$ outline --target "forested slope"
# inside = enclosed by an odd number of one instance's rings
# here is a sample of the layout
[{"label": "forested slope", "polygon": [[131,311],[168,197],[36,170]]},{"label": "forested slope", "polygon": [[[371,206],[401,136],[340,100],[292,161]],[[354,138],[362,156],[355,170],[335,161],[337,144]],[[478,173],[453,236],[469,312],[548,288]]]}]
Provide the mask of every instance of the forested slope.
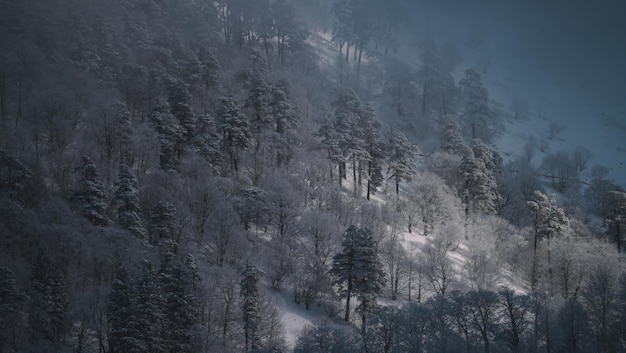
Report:
[{"label": "forested slope", "polygon": [[[626,214],[626,194],[597,166],[589,186],[581,190],[577,172],[587,167],[583,152],[569,156],[548,155],[543,166],[532,164],[535,145],[504,162],[491,143],[503,133],[505,113],[495,109],[478,71],[469,69],[458,83],[451,74],[459,55],[433,41],[422,41],[419,67],[412,67],[396,54],[407,19],[401,2],[351,1],[224,0],[0,1],[0,352],[8,352],[324,352],[404,352],[547,351],[624,352],[626,341],[626,296],[622,236]],[[325,319],[296,337],[285,337],[284,308],[276,298],[287,299]],[[605,220],[603,227],[589,221]]]}]

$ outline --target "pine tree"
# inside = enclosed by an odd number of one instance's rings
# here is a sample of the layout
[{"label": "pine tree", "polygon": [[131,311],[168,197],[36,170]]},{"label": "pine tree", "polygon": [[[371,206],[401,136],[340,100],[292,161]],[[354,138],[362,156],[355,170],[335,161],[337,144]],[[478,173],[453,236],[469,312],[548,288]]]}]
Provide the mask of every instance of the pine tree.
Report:
[{"label": "pine tree", "polygon": [[20,327],[23,315],[22,303],[27,299],[26,295],[20,292],[17,286],[14,272],[10,269],[6,267],[0,267],[0,351],[7,352],[14,350],[17,338],[16,333],[16,329]]},{"label": "pine tree", "polygon": [[399,196],[399,185],[402,180],[407,181],[411,181],[416,173],[416,160],[418,152],[417,147],[410,143],[404,134],[397,130],[393,130],[392,132],[389,146],[392,151],[390,157],[388,168],[388,173],[390,173],[390,178],[393,178],[395,183],[396,195]]},{"label": "pine tree", "polygon": [[491,213],[495,212],[498,197],[496,177],[500,164],[499,156],[490,148],[479,140],[474,140],[472,149],[465,150],[461,166],[464,178],[464,185],[461,191],[466,203],[466,217],[469,217],[469,211]]},{"label": "pine tree", "polygon": [[32,310],[29,317],[33,338],[37,339],[43,338],[55,344],[60,343],[68,328],[68,310],[70,305],[65,277],[56,271],[50,259],[41,248],[32,267],[31,276],[33,291],[31,295],[32,301]]},{"label": "pine tree", "polygon": [[385,279],[385,275],[382,269],[382,265],[377,256],[377,243],[368,229],[352,225],[345,231],[342,243],[342,251],[333,257],[333,264],[330,273],[336,277],[335,283],[340,289],[340,298],[346,298],[345,321],[350,322],[350,304],[352,296],[357,295],[359,300],[359,304],[356,309],[363,319],[363,332],[365,332],[365,323],[366,315],[376,307],[376,297],[381,294]]},{"label": "pine tree", "polygon": [[461,134],[461,130],[458,122],[456,118],[452,116],[447,116],[444,121],[442,128],[441,135],[441,146],[444,151],[448,153],[458,155],[462,155],[466,148]]},{"label": "pine tree", "polygon": [[117,223],[121,228],[126,229],[134,235],[141,239],[147,240],[147,232],[143,225],[140,214],[140,210],[138,194],[138,189],[137,181],[129,166],[121,164],[119,168],[119,179],[116,184],[117,188],[113,199],[110,206],[117,208]]},{"label": "pine tree", "polygon": [[133,284],[125,267],[119,266],[112,284],[112,290],[108,297],[107,310],[109,329],[108,337],[109,349],[111,353],[115,353],[130,352],[134,350],[135,338],[128,336],[128,331],[130,327],[131,318],[133,314]]},{"label": "pine tree", "polygon": [[552,283],[551,245],[550,242],[551,237],[563,234],[568,228],[569,222],[563,209],[558,206],[554,195],[548,196],[539,191],[535,191],[535,199],[527,202],[528,206],[534,215],[534,228],[533,259],[531,279],[531,284],[534,288],[538,281],[538,262],[537,255],[538,241],[542,238],[546,239],[547,256],[550,286]]},{"label": "pine tree", "polygon": [[184,140],[189,141],[193,136],[196,126],[196,119],[191,109],[191,97],[184,83],[180,81],[177,81],[170,84],[168,100],[170,112],[177,120],[179,125],[182,129],[182,133]]},{"label": "pine tree", "polygon": [[231,95],[221,99],[221,107],[218,116],[219,128],[223,136],[222,140],[224,151],[229,154],[230,166],[235,175],[238,175],[240,156],[241,152],[249,145],[251,137],[249,123],[241,112],[239,107]]},{"label": "pine tree", "polygon": [[70,198],[73,205],[83,216],[90,220],[93,224],[103,226],[109,225],[110,221],[106,215],[107,205],[105,201],[106,196],[103,184],[96,179],[98,175],[95,163],[87,156],[82,156],[81,165],[78,169],[81,175],[79,180],[77,189]]},{"label": "pine tree", "polygon": [[605,197],[605,220],[604,222],[607,226],[607,233],[613,233],[612,236],[615,240],[618,253],[622,253],[622,243],[623,239],[622,232],[625,227],[626,229],[626,192],[619,190],[610,190]]},{"label": "pine tree", "polygon": [[178,240],[178,231],[179,227],[176,221],[176,207],[170,202],[161,200],[150,209],[150,219],[149,228],[151,236],[151,243],[158,243],[160,240],[165,239]]},{"label": "pine tree", "polygon": [[374,194],[382,184],[384,180],[382,169],[382,165],[386,154],[386,145],[381,133],[382,129],[382,125],[376,117],[376,113],[372,104],[368,102],[365,106],[359,123],[360,127],[363,132],[363,140],[367,153],[364,158],[363,162],[367,164],[366,170],[367,186],[366,198],[370,201],[370,194]]},{"label": "pine tree", "polygon": [[134,290],[132,296],[132,315],[125,333],[133,346],[132,352],[168,352],[166,337],[164,306],[164,300],[161,294],[157,275],[150,261],[143,259],[140,264],[141,270],[140,276],[135,282]]},{"label": "pine tree", "polygon": [[253,351],[259,347],[259,338],[257,334],[259,327],[261,314],[260,309],[261,297],[260,299],[259,285],[260,279],[264,274],[253,265],[246,263],[242,271],[242,279],[240,285],[240,296],[242,300],[241,306],[243,318],[243,325],[245,340],[245,347],[246,351]]},{"label": "pine tree", "polygon": [[188,353],[196,351],[193,340],[194,332],[198,316],[195,297],[191,291],[190,274],[178,265],[172,262],[173,254],[167,254],[162,261],[161,268],[159,272],[159,283],[162,296],[163,328],[163,336],[165,351],[175,353]]},{"label": "pine tree", "polygon": [[464,123],[464,127],[471,132],[471,139],[480,139],[484,141],[492,141],[501,130],[501,122],[488,105],[489,99],[489,95],[487,89],[483,86],[481,76],[476,70],[468,69],[465,73],[466,75],[459,83],[466,98],[465,110],[462,119]]},{"label": "pine tree", "polygon": [[192,140],[195,152],[204,158],[213,170],[213,174],[217,174],[219,168],[223,162],[224,157],[220,147],[221,143],[220,137],[216,129],[214,118],[209,115],[200,115],[196,122],[196,135]]},{"label": "pine tree", "polygon": [[0,150],[0,195],[6,195],[12,199],[22,201],[22,194],[27,183],[27,182],[33,175],[32,171],[16,158],[12,156],[5,150]]},{"label": "pine tree", "polygon": [[[157,101],[149,115],[149,119],[152,125],[158,134],[158,140],[160,148],[160,152],[159,156],[161,169],[168,171],[172,170],[174,171],[178,170],[180,163],[180,159],[183,153],[185,137],[190,133],[188,128],[192,130],[193,126],[190,122],[187,126],[182,127],[176,116],[172,115],[172,109],[169,103],[165,101]],[[184,105],[178,106],[173,110],[181,115],[185,115],[180,119],[187,119],[187,112]]]},{"label": "pine tree", "polygon": [[288,163],[292,155],[290,138],[295,129],[298,124],[299,118],[296,105],[289,99],[284,89],[278,86],[273,86],[271,91],[272,97],[269,108],[274,119],[273,123],[274,127],[274,131],[272,145],[276,159],[276,164],[279,168],[284,164]]}]

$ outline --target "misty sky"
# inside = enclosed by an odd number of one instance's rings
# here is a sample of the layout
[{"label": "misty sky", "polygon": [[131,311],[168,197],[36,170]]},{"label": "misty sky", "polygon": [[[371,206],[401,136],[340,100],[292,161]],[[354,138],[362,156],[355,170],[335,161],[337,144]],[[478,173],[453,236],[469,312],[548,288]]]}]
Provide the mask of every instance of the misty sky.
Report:
[{"label": "misty sky", "polygon": [[[569,138],[589,146],[597,157],[596,161],[612,168],[617,181],[626,185],[626,19],[626,1],[612,0],[425,0],[406,0],[406,4],[412,9],[411,30],[417,40],[429,38],[442,42],[450,41],[460,48],[466,65],[475,67],[488,60],[489,66],[485,79],[495,99],[506,106],[511,98],[521,98],[529,101],[535,111],[544,109],[549,120],[560,121],[568,125]],[[471,47],[469,38],[473,35],[484,37],[480,47]],[[600,125],[609,126],[604,129],[594,129]],[[595,141],[596,149],[592,148]]]},{"label": "misty sky", "polygon": [[422,20],[438,34],[463,40],[462,36],[473,29],[484,30],[486,43],[505,50],[516,50],[525,62],[527,70],[547,71],[557,79],[576,84],[583,84],[594,90],[595,99],[607,100],[607,104],[619,104],[624,106],[626,70],[626,2],[615,0],[590,1],[586,0],[507,0],[409,0],[409,2]]}]

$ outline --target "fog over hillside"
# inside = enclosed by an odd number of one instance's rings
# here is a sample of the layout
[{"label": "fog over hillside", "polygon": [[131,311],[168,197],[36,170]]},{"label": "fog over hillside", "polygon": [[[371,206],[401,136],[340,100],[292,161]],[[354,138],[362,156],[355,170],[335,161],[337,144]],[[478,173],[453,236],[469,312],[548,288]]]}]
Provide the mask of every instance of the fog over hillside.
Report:
[{"label": "fog over hillside", "polygon": [[[428,38],[454,43],[463,53],[463,66],[488,68],[484,74],[492,96],[506,106],[511,100],[522,98],[530,103],[535,116],[544,120],[557,121],[567,126],[566,133],[570,145],[583,143],[591,147],[596,155],[596,163],[604,164],[612,170],[612,177],[622,185],[626,185],[626,149],[623,142],[626,137],[626,89],[622,81],[626,75],[626,42],[623,38],[626,28],[622,15],[626,5],[619,1],[590,2],[586,1],[462,1],[449,0],[439,1],[421,0],[406,3],[413,9],[411,30],[406,33],[407,38],[423,39]],[[520,130],[527,130],[529,134],[536,134],[541,128],[531,126]],[[535,125],[543,124],[535,121]]]},{"label": "fog over hillside", "polygon": [[64,352],[68,353],[626,353],[626,138],[623,4],[605,1],[361,0],[0,0],[0,353]]}]

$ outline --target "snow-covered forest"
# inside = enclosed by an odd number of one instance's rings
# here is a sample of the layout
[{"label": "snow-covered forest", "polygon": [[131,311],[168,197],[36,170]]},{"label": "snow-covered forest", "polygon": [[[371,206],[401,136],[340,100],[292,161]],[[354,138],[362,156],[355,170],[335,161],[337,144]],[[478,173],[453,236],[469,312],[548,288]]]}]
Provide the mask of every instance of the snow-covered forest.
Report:
[{"label": "snow-covered forest", "polygon": [[[508,81],[488,45],[489,34],[481,27],[470,27],[462,43],[417,26],[415,13],[428,14],[430,2],[391,0],[0,0],[0,352],[130,353],[135,352],[286,352],[309,353],[559,352],[626,353],[626,193],[622,159],[626,149],[607,145],[613,139],[586,141],[567,135],[572,129],[551,103],[508,93],[499,82]],[[604,126],[624,139],[624,124],[605,109]]]}]

